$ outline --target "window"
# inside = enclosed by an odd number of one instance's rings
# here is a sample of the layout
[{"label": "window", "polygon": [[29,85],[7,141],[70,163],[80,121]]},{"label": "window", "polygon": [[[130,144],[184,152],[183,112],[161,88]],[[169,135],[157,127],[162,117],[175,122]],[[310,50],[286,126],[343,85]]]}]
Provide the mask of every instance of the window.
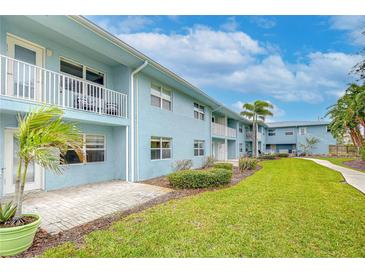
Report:
[{"label": "window", "polygon": [[83,65],[79,63],[67,60],[66,59],[61,57],[60,60],[60,71],[67,74],[95,83],[100,85],[104,85],[105,83],[105,74],[96,70],[90,68]]},{"label": "window", "polygon": [[106,149],[105,140],[105,135],[83,134],[84,147],[82,153],[84,156],[82,162],[79,156],[75,150],[69,149],[63,158],[63,163],[66,164],[90,163],[95,162],[105,162],[105,153]]},{"label": "window", "polygon": [[160,86],[162,85],[152,84],[151,87],[151,105],[157,107],[171,111],[172,109],[172,98],[171,93],[172,95],[172,90],[166,87]]},{"label": "window", "polygon": [[239,133],[242,133],[243,131],[243,129],[241,125],[239,128]]},{"label": "window", "polygon": [[269,129],[268,132],[268,136],[275,136],[276,135],[275,130],[276,129]]},{"label": "window", "polygon": [[243,143],[239,143],[239,152],[243,152]]},{"label": "window", "polygon": [[171,159],[172,155],[172,148],[171,144],[172,140],[171,138],[157,137],[151,137],[151,160],[170,159]]},{"label": "window", "polygon": [[194,118],[202,120],[206,119],[205,118],[205,107],[197,103],[194,103]]},{"label": "window", "polygon": [[326,128],[327,133],[328,132],[332,132],[331,131],[329,124]]},{"label": "window", "polygon": [[105,157],[105,137],[102,135],[85,135],[85,140],[86,162],[103,162]]},{"label": "window", "polygon": [[203,140],[194,140],[194,156],[204,156],[205,152],[204,151],[205,145],[205,141]]},{"label": "window", "polygon": [[300,127],[299,130],[299,135],[305,135],[307,131],[307,128],[305,127]]},{"label": "window", "polygon": [[293,135],[293,131],[286,131],[285,134],[286,136],[290,136]]}]

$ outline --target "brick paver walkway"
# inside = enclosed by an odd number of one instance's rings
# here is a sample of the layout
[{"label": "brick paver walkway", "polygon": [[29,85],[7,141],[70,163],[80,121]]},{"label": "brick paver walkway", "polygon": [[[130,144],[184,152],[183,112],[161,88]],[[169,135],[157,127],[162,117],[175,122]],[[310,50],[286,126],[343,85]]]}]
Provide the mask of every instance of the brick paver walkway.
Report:
[{"label": "brick paver walkway", "polygon": [[27,194],[24,204],[23,213],[38,212],[42,218],[42,222],[41,227],[51,234],[55,234],[94,220],[107,215],[127,210],[171,191],[165,188],[139,183],[129,183],[121,181],[112,181],[103,183],[91,184],[59,190]]}]

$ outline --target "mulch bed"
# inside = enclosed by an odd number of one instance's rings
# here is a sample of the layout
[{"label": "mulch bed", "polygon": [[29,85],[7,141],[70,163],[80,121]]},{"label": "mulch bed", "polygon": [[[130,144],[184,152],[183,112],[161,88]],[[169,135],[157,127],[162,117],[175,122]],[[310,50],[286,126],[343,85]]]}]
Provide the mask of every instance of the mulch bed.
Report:
[{"label": "mulch bed", "polygon": [[[230,183],[221,187],[198,189],[175,189],[171,192],[151,200],[138,206],[123,212],[109,215],[71,229],[67,231],[58,233],[57,235],[50,235],[44,229],[39,229],[35,236],[33,244],[31,248],[16,257],[22,258],[27,257],[35,257],[40,255],[47,249],[61,244],[67,242],[73,242],[78,245],[83,244],[83,236],[93,231],[108,228],[115,222],[133,213],[139,212],[156,205],[164,203],[170,200],[194,195],[208,191],[215,191],[233,186],[254,173],[262,167],[257,166],[256,170],[249,170],[242,173],[239,172],[238,168],[234,168],[232,179]],[[143,183],[168,188],[172,188],[169,184],[166,176],[140,182]]]},{"label": "mulch bed", "polygon": [[342,163],[352,168],[358,169],[361,170],[365,170],[365,161],[359,160],[354,160],[345,162]]}]

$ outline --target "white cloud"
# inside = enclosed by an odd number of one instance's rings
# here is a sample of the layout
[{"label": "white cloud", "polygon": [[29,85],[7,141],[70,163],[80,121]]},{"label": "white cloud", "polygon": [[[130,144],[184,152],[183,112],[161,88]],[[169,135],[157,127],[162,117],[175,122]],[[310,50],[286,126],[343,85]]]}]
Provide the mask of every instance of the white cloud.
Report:
[{"label": "white cloud", "polygon": [[216,87],[226,90],[238,91],[244,93],[255,93],[272,96],[283,101],[302,101],[314,103],[322,101],[325,96],[338,95],[339,91],[343,90],[348,81],[347,76],[351,68],[358,61],[360,57],[337,52],[326,53],[318,52],[309,53],[300,63],[286,63],[279,53],[272,52],[268,47],[241,31],[227,32],[212,29],[205,26],[195,26],[183,34],[143,33],[119,34],[120,38],[178,73],[192,82],[204,88]]},{"label": "white cloud", "polygon": [[226,31],[231,32],[236,31],[239,27],[239,25],[234,16],[230,17],[229,17],[225,23],[220,26],[221,29]]},{"label": "white cloud", "polygon": [[[281,108],[274,104],[270,101],[266,101],[269,103],[273,105],[273,109],[271,109],[271,111],[273,114],[273,116],[271,117],[266,117],[266,122],[271,122],[279,120],[282,117],[286,114],[285,110],[281,109]],[[238,101],[233,104],[232,103],[232,108],[239,113],[240,112],[242,111],[242,105],[247,102]]]},{"label": "white cloud", "polygon": [[335,29],[345,31],[348,33],[348,38],[350,42],[356,45],[363,46],[365,45],[365,34],[363,33],[365,30],[365,16],[334,16],[330,18],[330,24],[332,29]]},{"label": "white cloud", "polygon": [[276,26],[276,21],[273,19],[268,18],[266,17],[256,16],[252,16],[250,21],[254,23],[261,28],[268,29],[270,29]]},{"label": "white cloud", "polygon": [[138,31],[142,30],[146,27],[151,25],[155,23],[154,22],[151,17],[143,16],[125,16],[127,17],[117,18],[119,19],[113,18],[116,20],[111,20],[108,18],[104,18],[100,19],[96,17],[94,20],[97,21],[97,24],[106,29],[112,33],[129,33]]}]

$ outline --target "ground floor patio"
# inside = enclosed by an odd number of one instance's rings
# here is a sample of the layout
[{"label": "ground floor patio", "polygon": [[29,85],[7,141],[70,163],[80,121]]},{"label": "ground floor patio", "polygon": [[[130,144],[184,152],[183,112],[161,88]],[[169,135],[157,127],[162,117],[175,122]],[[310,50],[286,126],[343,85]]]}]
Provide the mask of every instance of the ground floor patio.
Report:
[{"label": "ground floor patio", "polygon": [[124,211],[154,199],[171,191],[170,189],[139,183],[129,183],[122,181],[109,181],[109,182],[90,184],[45,192],[30,193],[26,195],[23,212],[28,213],[35,212],[41,215],[42,221],[41,227],[49,233],[54,234],[61,232],[111,214]]}]

